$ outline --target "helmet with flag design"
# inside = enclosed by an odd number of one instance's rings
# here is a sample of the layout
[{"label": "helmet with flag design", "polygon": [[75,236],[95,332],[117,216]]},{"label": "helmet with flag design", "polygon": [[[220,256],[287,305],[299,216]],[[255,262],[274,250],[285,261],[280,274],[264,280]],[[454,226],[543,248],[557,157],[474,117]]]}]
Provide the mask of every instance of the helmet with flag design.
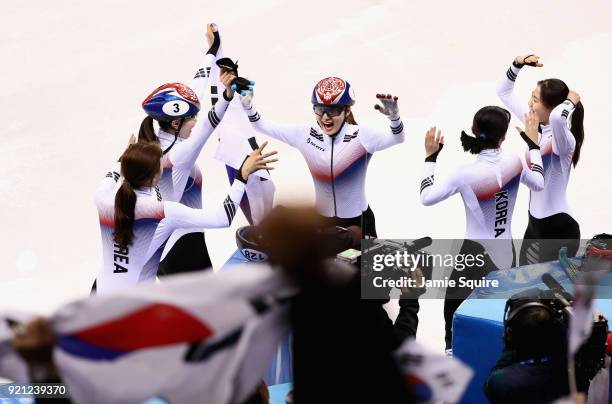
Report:
[{"label": "helmet with flag design", "polygon": [[159,121],[171,121],[177,119],[189,118],[194,116],[200,111],[200,103],[198,97],[192,89],[181,83],[169,83],[161,86],[156,89],[142,102],[142,106],[146,113],[153,118]]},{"label": "helmet with flag design", "polygon": [[352,106],[355,102],[355,97],[353,89],[347,81],[337,77],[326,77],[318,82],[313,90],[312,96],[311,100],[313,104],[331,105],[346,106]]}]

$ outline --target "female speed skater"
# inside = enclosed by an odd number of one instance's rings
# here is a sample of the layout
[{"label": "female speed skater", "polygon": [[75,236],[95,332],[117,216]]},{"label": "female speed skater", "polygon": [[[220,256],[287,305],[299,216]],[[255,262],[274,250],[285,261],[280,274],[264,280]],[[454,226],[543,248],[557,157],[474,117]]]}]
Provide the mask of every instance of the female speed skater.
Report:
[{"label": "female speed skater", "polygon": [[[316,198],[316,210],[330,226],[336,225],[344,227],[359,226],[363,235],[377,237],[374,214],[367,201],[365,190],[365,179],[369,160],[373,153],[403,142],[405,138],[404,127],[399,114],[398,97],[390,95],[377,94],[376,98],[383,104],[376,104],[375,108],[389,119],[389,127],[387,131],[376,130],[358,125],[356,121],[351,107],[355,104],[355,96],[351,85],[346,81],[337,77],[328,77],[319,81],[314,87],[311,98],[316,125],[281,125],[267,120],[258,113],[252,102],[253,91],[245,91],[240,98],[249,120],[256,130],[297,148],[305,158],[314,182]],[[417,331],[419,305],[418,300],[404,296],[399,300],[400,311],[395,323],[395,328],[399,337],[415,336]]]},{"label": "female speed skater", "polygon": [[[173,231],[180,228],[214,228],[229,227],[236,212],[237,205],[243,195],[245,184],[249,175],[260,169],[272,169],[268,164],[277,160],[269,158],[276,152],[261,154],[267,143],[251,153],[244,161],[237,179],[230,189],[229,194],[221,204],[204,209],[194,209],[173,201],[164,201],[157,186],[163,174],[163,151],[157,143],[149,142],[134,143],[136,138],[132,138],[129,145],[114,168],[108,173],[99,186],[96,192],[95,200],[99,215],[103,249],[102,265],[97,278],[97,293],[106,293],[155,279],[162,251]],[[117,190],[116,183],[123,177],[121,185]]]},{"label": "female speed skater", "polygon": [[[234,94],[229,85],[236,76],[230,73],[221,73],[220,80],[225,86],[225,90],[219,100],[195,130],[197,115],[200,109],[200,99],[201,95],[192,90],[206,87],[201,82],[208,82],[213,62],[220,47],[220,37],[216,24],[208,24],[206,34],[209,48],[205,55],[204,66],[199,68],[190,87],[177,83],[167,84],[156,89],[143,101],[142,106],[147,115],[141,125],[138,137],[138,142],[156,142],[162,147],[164,170],[159,185],[163,200],[174,201],[195,209],[202,209],[202,174],[196,160],[205,144],[224,116]],[[206,269],[212,266],[203,231],[183,230],[177,232],[170,242],[174,241],[173,245],[168,245],[167,253],[160,263],[158,274],[160,276]],[[160,129],[156,132],[153,124],[155,120]],[[241,156],[241,163],[246,156]]]},{"label": "female speed skater", "polygon": [[398,98],[390,95],[376,95],[381,104],[374,107],[389,118],[390,129],[386,131],[376,130],[357,125],[351,108],[355,102],[354,93],[348,81],[335,77],[328,77],[319,81],[313,90],[311,99],[317,125],[280,125],[266,119],[259,114],[252,103],[253,91],[245,91],[241,98],[242,103],[250,121],[257,130],[298,149],[304,157],[311,173],[315,187],[317,211],[333,225],[348,227],[353,225],[360,226],[363,234],[376,237],[375,216],[367,201],[365,190],[365,180],[367,168],[371,155],[375,152],[403,142],[405,137],[403,124],[399,115]]},{"label": "female speed skater", "polygon": [[[557,260],[559,249],[563,246],[567,246],[568,256],[575,256],[579,246],[580,228],[569,206],[566,194],[571,168],[577,164],[584,137],[583,121],[584,111],[580,96],[559,79],[548,79],[539,81],[532,93],[528,103],[522,103],[514,93],[514,83],[523,66],[543,67],[537,55],[516,56],[497,88],[497,94],[514,115],[522,120],[528,110],[534,112],[539,124],[540,137],[539,144],[542,156],[544,177],[546,186],[542,191],[534,190],[530,191],[529,214],[529,222],[520,251],[519,260],[520,265]],[[556,239],[557,241],[542,242],[543,239]]]},{"label": "female speed skater", "polygon": [[[533,190],[541,190],[544,185],[540,152],[537,142],[537,120],[534,112],[525,118],[526,128],[520,135],[529,146],[529,161],[524,161],[517,156],[500,152],[500,146],[505,139],[510,119],[510,113],[505,109],[494,106],[488,106],[480,109],[473,118],[472,131],[474,137],[462,132],[461,141],[464,150],[477,155],[476,161],[455,171],[450,177],[442,181],[434,182],[434,173],[437,157],[443,146],[444,138],[435,127],[428,130],[425,137],[425,148],[426,154],[423,176],[420,187],[420,196],[422,204],[428,206],[438,203],[459,192],[464,200],[466,216],[466,235],[459,255],[469,254],[476,256],[485,252],[484,259],[472,267],[462,268],[455,267],[450,279],[457,282],[461,276],[472,279],[477,279],[498,268],[508,268],[514,265],[514,251],[512,243],[511,226],[512,214],[518,191],[519,183],[523,183]],[[451,329],[453,314],[462,301],[468,296],[471,290],[466,287],[447,288],[444,309],[446,332],[446,350],[451,349],[452,335]]]}]

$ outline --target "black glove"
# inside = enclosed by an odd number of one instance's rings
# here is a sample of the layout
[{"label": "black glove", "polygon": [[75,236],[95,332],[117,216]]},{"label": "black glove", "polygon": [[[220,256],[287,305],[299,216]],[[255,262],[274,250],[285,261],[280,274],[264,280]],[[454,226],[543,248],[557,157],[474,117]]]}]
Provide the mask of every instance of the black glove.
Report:
[{"label": "black glove", "polygon": [[233,61],[229,58],[225,57],[217,60],[216,64],[220,69],[234,73],[237,77],[232,81],[231,86],[232,90],[240,94],[244,91],[251,91],[253,88],[253,82],[245,78],[238,76],[238,63]]}]

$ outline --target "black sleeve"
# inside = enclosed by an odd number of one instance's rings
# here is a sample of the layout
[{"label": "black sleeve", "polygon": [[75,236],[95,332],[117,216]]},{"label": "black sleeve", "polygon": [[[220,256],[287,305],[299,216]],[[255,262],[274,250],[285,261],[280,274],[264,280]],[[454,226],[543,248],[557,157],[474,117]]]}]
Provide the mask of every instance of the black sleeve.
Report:
[{"label": "black sleeve", "polygon": [[207,54],[211,54],[215,56],[216,56],[220,46],[220,37],[219,32],[215,32],[213,33],[214,37],[213,43],[207,52]]}]

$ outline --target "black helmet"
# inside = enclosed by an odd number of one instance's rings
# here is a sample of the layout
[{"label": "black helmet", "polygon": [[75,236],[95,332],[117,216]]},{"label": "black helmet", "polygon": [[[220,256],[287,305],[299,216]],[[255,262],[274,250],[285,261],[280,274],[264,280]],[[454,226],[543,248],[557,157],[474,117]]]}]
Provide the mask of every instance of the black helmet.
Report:
[{"label": "black helmet", "polygon": [[257,230],[257,226],[244,226],[237,229],[236,234],[236,240],[238,248],[247,260],[254,262],[263,262],[268,260],[268,256],[264,251],[262,247],[262,236]]}]

